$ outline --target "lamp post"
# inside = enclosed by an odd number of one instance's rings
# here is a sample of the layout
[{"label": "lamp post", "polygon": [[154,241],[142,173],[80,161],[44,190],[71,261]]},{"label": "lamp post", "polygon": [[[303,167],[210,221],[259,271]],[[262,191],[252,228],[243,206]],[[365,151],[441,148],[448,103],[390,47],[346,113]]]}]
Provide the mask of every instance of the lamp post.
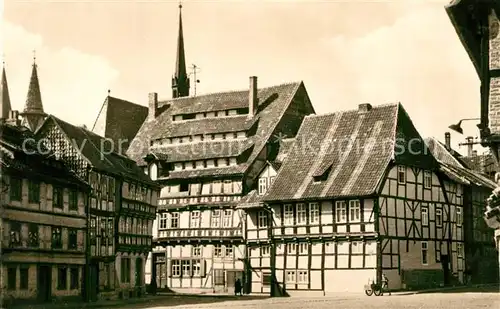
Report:
[{"label": "lamp post", "polygon": [[458,123],[457,124],[453,124],[449,126],[449,128],[461,134],[463,134],[463,128],[461,126],[462,122],[465,121],[480,120],[480,118],[463,118],[465,119],[460,119]]}]

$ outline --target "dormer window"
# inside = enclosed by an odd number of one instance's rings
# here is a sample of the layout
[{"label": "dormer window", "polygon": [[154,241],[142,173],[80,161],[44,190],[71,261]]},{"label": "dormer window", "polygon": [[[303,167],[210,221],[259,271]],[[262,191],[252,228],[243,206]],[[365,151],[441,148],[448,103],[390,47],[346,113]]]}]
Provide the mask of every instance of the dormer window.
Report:
[{"label": "dormer window", "polygon": [[267,178],[266,178],[262,177],[264,178],[259,178],[259,180],[258,191],[259,195],[264,195],[266,193],[267,189]]}]

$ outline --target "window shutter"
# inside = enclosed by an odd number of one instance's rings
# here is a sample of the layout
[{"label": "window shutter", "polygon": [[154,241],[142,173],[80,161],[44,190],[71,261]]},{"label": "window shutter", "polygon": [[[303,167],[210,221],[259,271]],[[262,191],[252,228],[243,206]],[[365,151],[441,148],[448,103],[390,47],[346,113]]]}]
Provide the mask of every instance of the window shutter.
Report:
[{"label": "window shutter", "polygon": [[190,260],[189,263],[189,273],[190,277],[193,277],[194,273],[193,269],[195,264],[196,264],[196,261],[194,260]]},{"label": "window shutter", "polygon": [[172,268],[171,270],[172,266],[171,259],[167,259],[167,267],[166,274],[167,272],[167,277],[170,277],[168,278],[172,277]]},{"label": "window shutter", "polygon": [[205,277],[206,275],[206,262],[203,258],[201,261],[200,259],[200,275],[201,277]]}]

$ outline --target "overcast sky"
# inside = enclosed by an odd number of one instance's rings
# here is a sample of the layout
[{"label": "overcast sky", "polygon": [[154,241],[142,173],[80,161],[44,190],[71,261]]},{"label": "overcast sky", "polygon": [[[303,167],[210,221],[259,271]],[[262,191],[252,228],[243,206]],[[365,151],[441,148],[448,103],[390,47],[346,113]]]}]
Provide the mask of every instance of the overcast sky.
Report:
[{"label": "overcast sky", "polygon": [[[444,8],[450,0],[352,1],[246,1],[227,0],[223,1],[183,1],[183,22],[187,63],[201,67],[197,94],[247,88],[249,75],[257,75],[260,87],[303,79],[317,114],[357,108],[358,103],[368,102],[374,105],[400,101],[423,136],[434,136],[442,140],[448,125],[460,119],[479,116],[479,81],[474,69],[453,28]],[[113,96],[147,106],[148,92],[158,92],[160,98],[171,98],[171,77],[174,69],[178,20],[178,1],[34,1],[5,0],[2,46],[5,56],[7,75],[13,108],[21,110],[25,103],[34,50],[36,54],[43,104],[46,111],[75,124],[92,126],[109,88]],[[474,121],[464,124],[465,136],[452,133],[453,144],[463,141],[466,135],[478,136]]]}]

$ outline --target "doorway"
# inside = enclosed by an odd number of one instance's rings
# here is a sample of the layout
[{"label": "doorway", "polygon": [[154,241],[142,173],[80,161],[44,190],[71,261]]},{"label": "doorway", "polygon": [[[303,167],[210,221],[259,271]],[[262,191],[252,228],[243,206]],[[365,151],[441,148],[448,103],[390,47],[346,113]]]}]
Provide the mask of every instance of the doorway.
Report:
[{"label": "doorway", "polygon": [[239,279],[243,286],[244,279],[243,272],[238,270],[226,270],[226,290],[228,294],[234,294],[235,292],[235,281]]},{"label": "doorway", "polygon": [[443,272],[443,282],[445,286],[449,285],[450,278],[449,275],[449,256],[447,255],[441,255],[441,261]]},{"label": "doorway", "polygon": [[40,302],[47,302],[51,300],[52,276],[52,267],[47,265],[40,265],[37,269],[37,297]]}]

